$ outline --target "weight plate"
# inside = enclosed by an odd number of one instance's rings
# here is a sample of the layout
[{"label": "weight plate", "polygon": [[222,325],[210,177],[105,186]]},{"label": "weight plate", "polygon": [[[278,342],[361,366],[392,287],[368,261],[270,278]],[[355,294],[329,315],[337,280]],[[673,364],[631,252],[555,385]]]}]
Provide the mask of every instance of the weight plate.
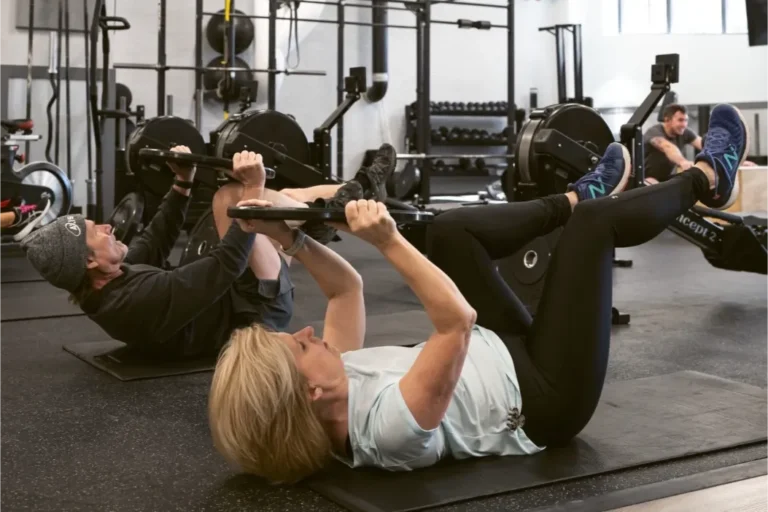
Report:
[{"label": "weight plate", "polygon": [[531,315],[535,315],[544,287],[545,279],[551,260],[551,258],[563,228],[559,228],[544,236],[536,238],[524,246],[511,256],[502,259],[497,262],[497,269],[499,273],[515,294],[526,307]]},{"label": "weight plate", "polygon": [[19,172],[22,184],[31,185],[48,188],[54,196],[50,198],[40,197],[38,203],[42,209],[46,204],[45,199],[50,199],[51,203],[51,207],[45,215],[39,225],[43,226],[53,221],[60,216],[68,214],[72,204],[72,188],[71,183],[63,171],[56,166],[50,163],[41,161],[31,163],[23,167]]},{"label": "weight plate", "polygon": [[220,241],[216,227],[212,210],[208,210],[198,221],[193,229],[189,234],[189,239],[180,260],[180,266],[184,266],[200,259],[205,256],[218,245]]},{"label": "weight plate", "polygon": [[512,258],[512,265],[511,269],[517,281],[525,285],[529,285],[535,283],[543,277],[547,269],[550,257],[549,250],[549,246],[545,238],[541,237],[531,242],[518,251]]},{"label": "weight plate", "polygon": [[401,171],[393,173],[390,177],[392,184],[392,195],[399,199],[408,199],[417,192],[420,182],[421,173],[419,168],[409,161]]},{"label": "weight plate", "polygon": [[[311,161],[309,143],[303,130],[291,116],[276,111],[264,110],[253,110],[232,116],[210,133],[210,144],[213,149],[213,156],[230,159],[238,152],[246,150],[261,154],[265,166],[276,170],[278,180],[284,178],[280,174],[280,166],[292,166],[297,162],[309,165]],[[277,189],[288,187],[303,187],[308,184],[294,183],[286,181],[273,186]]]},{"label": "weight plate", "polygon": [[206,155],[206,145],[202,136],[190,121],[175,116],[163,116],[146,120],[136,128],[130,136],[125,151],[127,168],[134,173],[137,181],[145,192],[162,198],[168,191],[172,185],[174,175],[165,164],[143,164],[139,156],[139,150],[146,148],[168,150],[177,145],[187,146],[193,154]]},{"label": "weight plate", "polygon": [[113,228],[113,234],[119,240],[128,245],[139,230],[143,215],[144,207],[144,198],[139,194],[134,192],[126,195],[120,202],[114,210],[108,222]]}]

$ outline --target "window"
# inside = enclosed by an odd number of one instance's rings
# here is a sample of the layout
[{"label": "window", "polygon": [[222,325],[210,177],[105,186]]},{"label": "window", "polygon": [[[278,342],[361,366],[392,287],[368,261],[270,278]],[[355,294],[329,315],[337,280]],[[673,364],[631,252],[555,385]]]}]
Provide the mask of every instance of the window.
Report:
[{"label": "window", "polygon": [[722,0],[671,0],[670,7],[670,16],[671,20],[670,29],[670,33],[681,34],[719,34],[723,33],[723,7]]},{"label": "window", "polygon": [[619,0],[619,18],[620,32],[624,34],[658,34],[667,33],[667,0]]},{"label": "window", "polygon": [[748,33],[748,25],[746,11],[746,0],[723,0],[724,4],[725,26],[725,33],[732,34],[744,34]]}]

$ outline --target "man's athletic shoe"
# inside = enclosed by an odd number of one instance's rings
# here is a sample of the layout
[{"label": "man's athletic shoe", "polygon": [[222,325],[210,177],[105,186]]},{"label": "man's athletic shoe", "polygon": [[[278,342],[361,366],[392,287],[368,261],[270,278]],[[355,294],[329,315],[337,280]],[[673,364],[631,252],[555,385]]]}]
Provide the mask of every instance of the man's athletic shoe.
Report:
[{"label": "man's athletic shoe", "polygon": [[383,144],[376,153],[372,165],[366,168],[361,168],[357,173],[353,180],[359,182],[363,187],[365,194],[364,199],[373,199],[380,202],[385,201],[387,197],[386,184],[388,180],[395,170],[397,163],[396,157],[397,155],[395,148],[389,144]]},{"label": "man's athletic shoe", "polygon": [[628,150],[622,144],[614,142],[608,146],[601,160],[593,171],[584,175],[574,183],[568,186],[568,191],[575,191],[580,201],[588,200],[617,194],[624,190],[629,180],[631,168],[631,160]]},{"label": "man's athletic shoe", "polygon": [[13,209],[16,215],[15,223],[8,228],[12,230],[19,230],[14,236],[14,240],[20,241],[32,232],[42,221],[44,217],[48,212],[52,203],[48,201],[45,210],[39,210],[37,205],[24,205]]},{"label": "man's athletic shoe", "polygon": [[696,155],[694,163],[706,162],[715,170],[715,186],[711,196],[703,198],[700,201],[709,207],[717,209],[725,209],[732,206],[738,196],[739,184],[736,178],[737,171],[745,159],[749,146],[749,137],[743,117],[738,109],[730,105],[718,105],[711,111],[709,125],[703,145],[702,151]]},{"label": "man's athletic shoe", "polygon": [[391,144],[384,144],[377,150],[372,165],[360,168],[353,179],[342,185],[335,195],[326,203],[328,207],[336,207],[343,208],[350,200],[371,199],[381,202],[385,201],[387,197],[386,184],[396,166],[396,150]]},{"label": "man's athletic shoe", "polygon": [[[376,153],[373,162],[370,166],[359,169],[353,179],[343,184],[332,198],[328,200],[319,199],[309,206],[314,207],[344,208],[349,201],[363,199],[372,199],[382,202],[387,199],[386,185],[387,181],[394,171],[396,164],[396,150],[391,144],[383,144]],[[319,242],[325,244],[338,238],[335,229],[321,222],[311,221],[303,224],[301,228],[307,235]]]}]

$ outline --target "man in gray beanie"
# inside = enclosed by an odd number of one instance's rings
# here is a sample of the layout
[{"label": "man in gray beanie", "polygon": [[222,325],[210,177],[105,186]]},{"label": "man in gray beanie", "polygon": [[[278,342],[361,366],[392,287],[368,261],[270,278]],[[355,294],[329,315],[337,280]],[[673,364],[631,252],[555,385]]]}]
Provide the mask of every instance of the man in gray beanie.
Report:
[{"label": "man in gray beanie", "polygon": [[86,219],[81,215],[67,215],[33,232],[22,241],[22,246],[32,264],[46,280],[55,286],[73,293],[79,288],[86,275],[88,257],[90,252],[86,240]]},{"label": "man in gray beanie", "polygon": [[[353,268],[332,251],[286,227],[283,222],[269,222],[266,233],[262,222],[257,235],[251,221],[233,220],[227,216],[227,208],[245,201],[258,201],[283,207],[302,207],[324,197],[329,206],[337,206],[364,196],[386,199],[385,184],[395,167],[395,149],[385,144],[371,167],[362,169],[348,184],[295,189],[286,195],[265,188],[266,173],[260,155],[244,151],[234,156],[232,174],[237,181],[221,186],[214,195],[212,209],[220,243],[204,257],[178,268],[167,270],[167,260],[184,224],[196,169],[168,164],[176,176],[172,188],[166,195],[149,225],[127,246],[114,237],[110,224],[99,225],[79,215],[65,216],[39,229],[21,242],[30,262],[49,283],[72,293],[71,299],[112,338],[141,349],[148,357],[179,358],[216,354],[234,329],[260,322],[276,331],[286,331],[293,312],[293,287],[288,270],[288,261],[305,245],[320,248],[305,256],[298,256],[308,270],[319,269],[326,277],[325,281],[341,283],[360,281]],[[172,151],[190,152],[188,148],[181,146]]]}]

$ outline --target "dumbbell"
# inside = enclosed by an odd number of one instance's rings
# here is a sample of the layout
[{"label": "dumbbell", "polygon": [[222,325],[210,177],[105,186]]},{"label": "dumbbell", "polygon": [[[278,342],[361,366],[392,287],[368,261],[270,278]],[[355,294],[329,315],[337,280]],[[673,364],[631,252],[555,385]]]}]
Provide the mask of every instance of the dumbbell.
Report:
[{"label": "dumbbell", "polygon": [[446,169],[445,161],[441,160],[437,160],[434,164],[435,171],[440,173],[444,173]]},{"label": "dumbbell", "polygon": [[486,161],[482,158],[477,158],[475,162],[475,166],[478,171],[483,172],[483,173],[487,171],[487,166]]},{"label": "dumbbell", "polygon": [[471,171],[472,163],[471,165],[471,160],[468,158],[460,158],[459,161],[459,167],[462,171],[467,172]]},{"label": "dumbbell", "polygon": [[450,130],[448,137],[449,142],[459,142],[462,138],[462,134],[463,136],[462,130],[459,128],[455,127]]},{"label": "dumbbell", "polygon": [[431,140],[434,142],[441,142],[442,136],[439,130],[435,129],[431,129]]},{"label": "dumbbell", "polygon": [[490,142],[492,141],[492,137],[490,133],[486,130],[482,129],[484,130],[480,130],[480,140],[486,142]]}]

